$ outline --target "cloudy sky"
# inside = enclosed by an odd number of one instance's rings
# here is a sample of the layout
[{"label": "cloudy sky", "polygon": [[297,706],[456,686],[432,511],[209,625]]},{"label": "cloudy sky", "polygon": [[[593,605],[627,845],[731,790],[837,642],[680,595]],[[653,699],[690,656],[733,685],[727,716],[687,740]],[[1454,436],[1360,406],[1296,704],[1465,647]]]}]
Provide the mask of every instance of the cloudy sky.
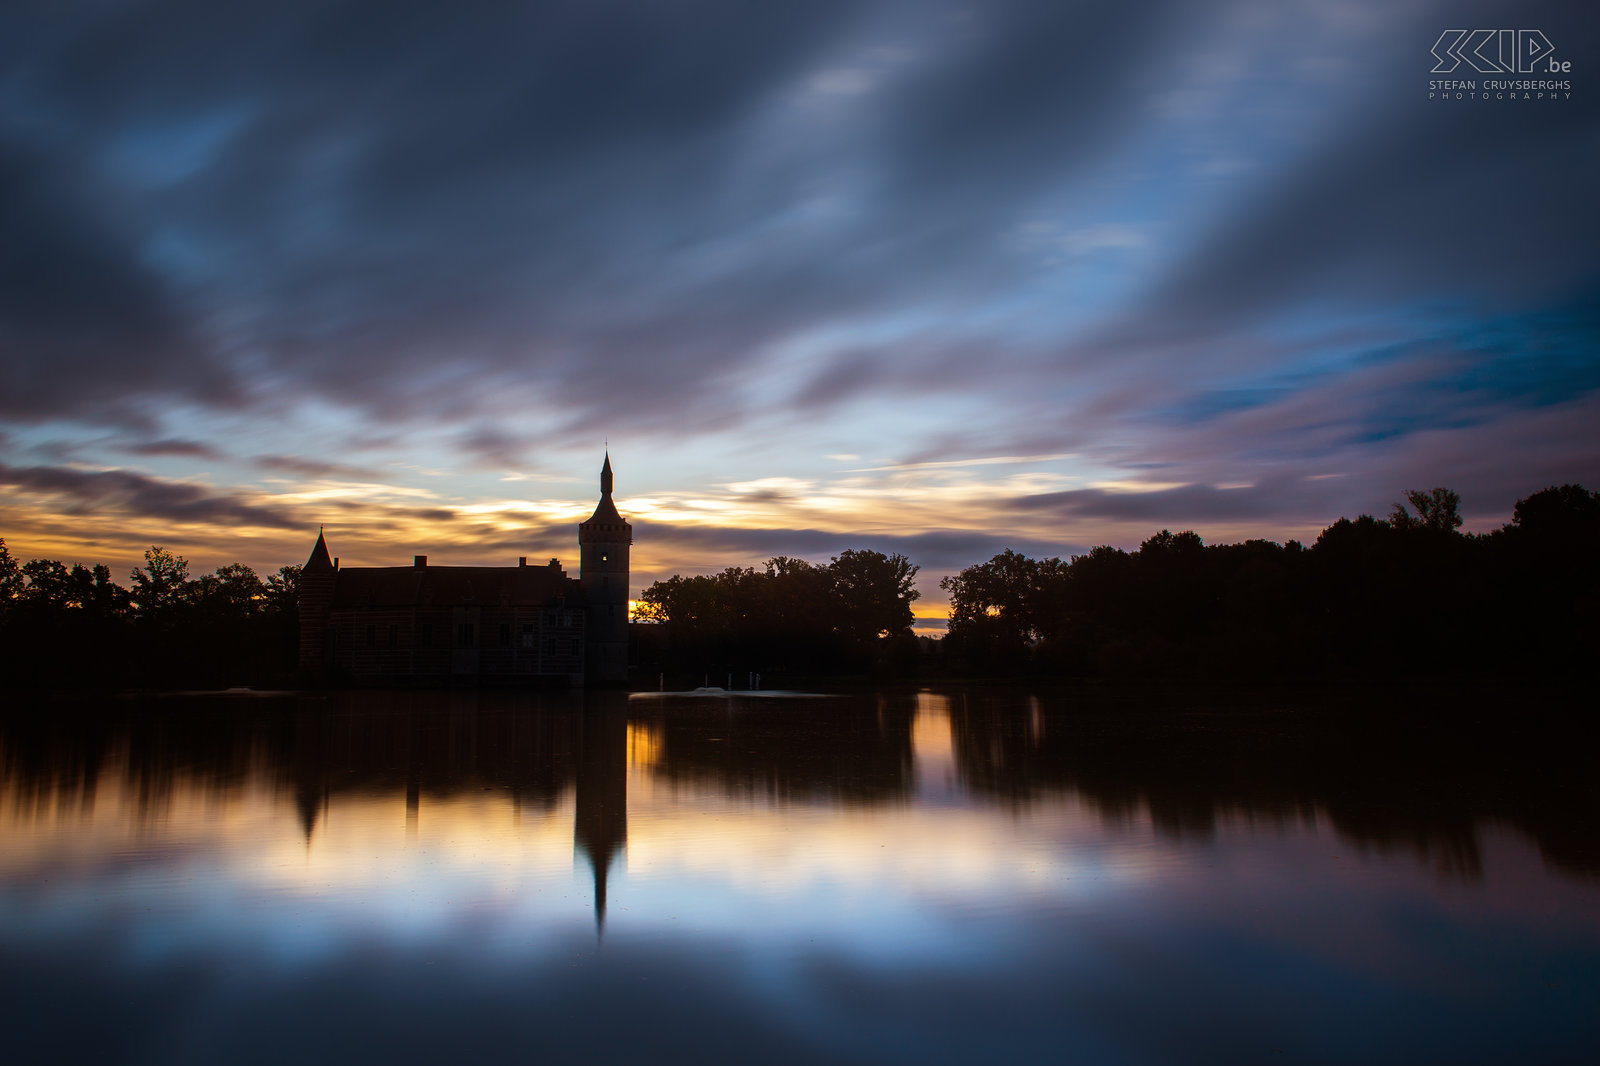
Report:
[{"label": "cloudy sky", "polygon": [[[635,590],[664,575],[865,546],[911,555],[936,614],[937,577],[1006,548],[1064,556],[1103,542],[1131,548],[1159,527],[1193,528],[1208,540],[1312,538],[1338,516],[1384,512],[1406,488],[1445,485],[1461,492],[1470,529],[1503,524],[1517,498],[1554,482],[1600,483],[1600,17],[1589,3],[1259,0],[1184,3],[661,0],[465,3],[8,0],[0,24],[0,531],[14,554],[131,567],[152,542],[186,553],[201,571],[239,559],[264,571],[305,559],[320,523],[345,564],[513,562],[517,554],[576,561],[574,524],[592,509],[602,451],[610,443],[620,508],[636,522]],[[1435,43],[1446,29],[1538,27],[1570,73],[1514,75],[1568,82],[1542,99],[1428,98]],[[1448,78],[1507,81],[1461,67]]]}]

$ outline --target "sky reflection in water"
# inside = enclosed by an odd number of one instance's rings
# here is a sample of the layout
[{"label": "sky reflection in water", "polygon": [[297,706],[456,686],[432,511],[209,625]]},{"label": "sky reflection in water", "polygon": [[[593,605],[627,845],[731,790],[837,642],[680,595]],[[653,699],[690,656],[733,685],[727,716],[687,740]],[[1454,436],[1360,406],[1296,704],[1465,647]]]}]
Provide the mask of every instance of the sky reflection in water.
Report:
[{"label": "sky reflection in water", "polygon": [[1325,724],[1285,730],[1272,714],[1135,713],[977,690],[802,702],[658,702],[482,694],[355,694],[301,701],[168,701],[153,707],[57,707],[4,722],[0,828],[0,1019],[27,1061],[256,1061],[384,1055],[409,1062],[466,1054],[583,1056],[592,1060],[967,1061],[1061,1054],[1083,1062],[1583,1059],[1600,1049],[1600,883],[1580,764],[1520,772],[1514,760],[1437,750],[1433,737],[1376,753],[1367,734]]}]

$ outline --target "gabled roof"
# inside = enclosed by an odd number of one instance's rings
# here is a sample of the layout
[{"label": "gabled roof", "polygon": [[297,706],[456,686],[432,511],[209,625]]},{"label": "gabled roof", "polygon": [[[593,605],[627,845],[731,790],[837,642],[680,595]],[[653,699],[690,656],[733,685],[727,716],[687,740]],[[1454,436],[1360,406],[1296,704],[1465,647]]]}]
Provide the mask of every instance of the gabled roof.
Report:
[{"label": "gabled roof", "polygon": [[373,568],[350,567],[339,570],[333,601],[333,607],[406,606],[429,604],[433,606],[540,606],[553,604],[563,595],[569,605],[582,606],[578,583],[567,578],[559,568],[547,566],[489,567],[414,566]]}]

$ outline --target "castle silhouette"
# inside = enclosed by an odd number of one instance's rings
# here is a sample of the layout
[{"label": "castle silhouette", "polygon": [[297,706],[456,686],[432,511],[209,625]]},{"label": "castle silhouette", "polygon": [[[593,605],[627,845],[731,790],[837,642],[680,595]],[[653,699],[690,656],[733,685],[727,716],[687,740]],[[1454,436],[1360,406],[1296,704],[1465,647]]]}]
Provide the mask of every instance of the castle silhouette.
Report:
[{"label": "castle silhouette", "polygon": [[579,525],[580,577],[570,579],[556,558],[544,566],[529,566],[523,556],[515,567],[429,566],[427,555],[416,555],[411,567],[342,567],[330,555],[321,530],[301,574],[299,592],[301,672],[312,679],[364,681],[415,680],[456,681],[488,680],[577,685],[625,681],[627,668],[629,567],[632,527],[618,512],[612,499],[613,475],[607,451],[600,475],[601,498],[592,516]]}]

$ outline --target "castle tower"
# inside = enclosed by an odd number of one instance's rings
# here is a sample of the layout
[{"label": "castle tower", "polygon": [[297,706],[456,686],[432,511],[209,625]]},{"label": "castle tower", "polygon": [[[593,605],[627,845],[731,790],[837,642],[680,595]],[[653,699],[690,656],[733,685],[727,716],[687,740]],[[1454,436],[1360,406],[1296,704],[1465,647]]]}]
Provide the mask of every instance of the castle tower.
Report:
[{"label": "castle tower", "polygon": [[618,513],[612,499],[613,475],[607,452],[601,474],[601,498],[593,515],[579,526],[580,564],[580,585],[588,606],[586,629],[586,666],[589,679],[600,682],[622,682],[626,680],[628,633],[629,553],[632,542],[632,527]]},{"label": "castle tower", "polygon": [[302,569],[298,587],[298,608],[300,632],[299,649],[299,663],[302,673],[318,677],[325,671],[327,663],[326,627],[338,571],[327,549],[321,529],[310,557]]}]

